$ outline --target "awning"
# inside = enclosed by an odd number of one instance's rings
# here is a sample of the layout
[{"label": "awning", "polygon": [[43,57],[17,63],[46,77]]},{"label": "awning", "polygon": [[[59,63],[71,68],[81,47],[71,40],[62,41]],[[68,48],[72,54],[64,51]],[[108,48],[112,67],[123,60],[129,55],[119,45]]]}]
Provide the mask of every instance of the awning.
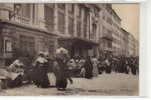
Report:
[{"label": "awning", "polygon": [[102,51],[107,52],[112,52],[114,51],[110,48],[106,48]]},{"label": "awning", "polygon": [[111,37],[107,37],[105,36],[100,39],[110,40],[108,41],[113,41],[113,38]]},{"label": "awning", "polygon": [[94,46],[97,46],[99,44],[91,40],[79,38],[75,37],[69,37],[71,38],[67,37],[69,38],[64,38],[62,37],[57,39],[60,41],[65,41],[71,44],[72,45],[79,46],[79,47],[83,46],[81,47],[86,47],[90,48]]}]

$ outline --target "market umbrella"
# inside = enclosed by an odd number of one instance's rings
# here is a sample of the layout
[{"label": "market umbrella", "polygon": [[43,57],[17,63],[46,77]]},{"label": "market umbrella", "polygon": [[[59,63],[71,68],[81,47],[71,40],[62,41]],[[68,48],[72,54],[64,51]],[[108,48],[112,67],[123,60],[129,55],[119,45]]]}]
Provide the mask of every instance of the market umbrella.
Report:
[{"label": "market umbrella", "polygon": [[64,49],[66,48],[61,47],[56,50],[56,54],[68,54],[68,50]]}]

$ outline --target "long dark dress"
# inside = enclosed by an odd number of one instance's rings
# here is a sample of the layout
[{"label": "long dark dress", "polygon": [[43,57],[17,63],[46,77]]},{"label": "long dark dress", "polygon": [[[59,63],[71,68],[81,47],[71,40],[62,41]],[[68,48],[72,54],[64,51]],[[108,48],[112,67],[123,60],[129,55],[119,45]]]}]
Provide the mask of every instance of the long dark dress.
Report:
[{"label": "long dark dress", "polygon": [[86,71],[85,75],[86,76],[84,77],[89,79],[93,77],[92,70],[93,72],[93,67],[92,63],[90,59],[87,59],[84,65],[85,71]]},{"label": "long dark dress", "polygon": [[68,73],[67,74],[68,70],[67,72],[67,66],[65,61],[64,63],[62,59],[56,59],[56,61],[57,65],[55,66],[53,67],[55,67],[54,70],[56,78],[56,85],[57,89],[61,89],[59,88],[65,89],[67,87],[67,83]]},{"label": "long dark dress", "polygon": [[34,73],[35,76],[34,79],[35,86],[36,84],[38,88],[39,87],[45,88],[49,87],[49,82],[47,74],[47,68],[48,70],[47,66],[48,68],[47,63],[42,64],[38,62],[37,62]]}]

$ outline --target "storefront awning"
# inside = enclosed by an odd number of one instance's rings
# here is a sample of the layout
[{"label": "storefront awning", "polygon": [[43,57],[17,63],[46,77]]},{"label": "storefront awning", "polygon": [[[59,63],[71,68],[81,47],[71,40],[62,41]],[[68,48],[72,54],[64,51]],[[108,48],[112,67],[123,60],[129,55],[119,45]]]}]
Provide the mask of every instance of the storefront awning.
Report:
[{"label": "storefront awning", "polygon": [[75,37],[66,38],[62,38],[62,37],[57,40],[61,41],[65,41],[71,44],[71,45],[75,45],[80,47],[83,46],[81,47],[86,47],[90,48],[94,46],[97,46],[99,44],[91,40],[79,38]]},{"label": "storefront awning", "polygon": [[110,48],[105,48],[103,51],[107,53],[108,52],[109,53],[110,51],[110,53],[114,51]]}]

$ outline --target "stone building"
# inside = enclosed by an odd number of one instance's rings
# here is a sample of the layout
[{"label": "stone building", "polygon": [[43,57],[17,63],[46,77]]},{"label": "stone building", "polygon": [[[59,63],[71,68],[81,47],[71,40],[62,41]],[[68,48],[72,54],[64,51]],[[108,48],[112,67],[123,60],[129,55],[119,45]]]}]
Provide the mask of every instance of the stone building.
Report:
[{"label": "stone building", "polygon": [[130,33],[125,30],[126,29],[121,28],[121,35],[122,35],[121,39],[120,43],[121,41],[121,46],[122,52],[121,50],[121,55],[125,56],[129,56],[129,35]]},{"label": "stone building", "polygon": [[112,20],[113,33],[112,37],[113,35],[113,40],[112,44],[113,48],[112,46],[114,54],[115,56],[119,56],[122,55],[122,48],[123,48],[121,44],[122,40],[121,27],[121,19],[112,8],[112,17],[113,15]]},{"label": "stone building", "polygon": [[129,36],[129,43],[128,41],[129,50],[128,48],[129,54],[129,56],[135,56],[136,48],[136,41],[133,35],[131,34],[129,34],[128,38]]},{"label": "stone building", "polygon": [[113,39],[112,34],[112,27],[111,20],[112,22],[111,8],[110,10],[111,6],[110,4],[101,4],[100,7],[101,8],[100,13],[100,22],[99,20],[100,26],[99,25],[100,29],[99,41],[100,45],[99,43],[100,50],[99,50],[102,54],[106,52],[107,52],[111,53],[112,51],[112,43]]},{"label": "stone building", "polygon": [[120,41],[121,37],[120,36],[121,20],[120,18],[112,8],[112,5],[110,4],[104,4],[100,5],[100,8],[102,8],[100,11],[100,39],[99,37],[100,41],[100,52],[109,52],[116,56],[120,54],[121,53],[119,53],[121,49],[120,46]]},{"label": "stone building", "polygon": [[[55,54],[55,50],[59,47],[67,48],[71,57],[76,56],[92,56],[96,55],[99,56],[107,52],[111,53],[116,56],[121,55],[126,55],[128,54],[133,55],[134,53],[133,42],[129,42],[134,40],[132,35],[126,35],[129,34],[125,29],[121,29],[121,19],[112,8],[112,4],[64,4],[59,3],[53,4],[55,3],[39,4],[18,4],[20,3],[13,4],[4,4],[0,4],[0,65],[7,65],[13,59],[19,56],[28,56],[33,57],[42,51],[45,52],[49,52],[49,54],[53,56]],[[130,50],[126,48],[128,47],[131,48]],[[129,43],[127,47],[127,45],[128,41]]]},{"label": "stone building", "polygon": [[73,56],[77,55],[84,56],[91,55],[89,56],[98,55],[98,47],[97,49],[98,41],[99,29],[98,25],[99,11],[100,10],[98,6],[94,4],[15,4],[11,3],[13,4],[0,4],[0,65],[6,65],[10,63],[13,58],[20,56],[30,56],[32,57],[36,55],[41,51],[50,53],[50,55],[54,55],[56,48],[61,47],[63,47],[69,50],[70,55]]},{"label": "stone building", "polygon": [[[122,20],[121,19],[117,14],[112,7],[112,4],[100,4],[99,7],[100,7],[99,18],[100,19],[99,22],[99,52],[100,54],[104,54],[104,53],[108,52],[115,56],[135,56],[138,49],[136,51],[136,42],[134,36],[132,35],[124,29],[122,28],[121,23]],[[138,53],[137,54],[138,56]]]},{"label": "stone building", "polygon": [[135,56],[139,56],[139,41],[135,39]]}]

